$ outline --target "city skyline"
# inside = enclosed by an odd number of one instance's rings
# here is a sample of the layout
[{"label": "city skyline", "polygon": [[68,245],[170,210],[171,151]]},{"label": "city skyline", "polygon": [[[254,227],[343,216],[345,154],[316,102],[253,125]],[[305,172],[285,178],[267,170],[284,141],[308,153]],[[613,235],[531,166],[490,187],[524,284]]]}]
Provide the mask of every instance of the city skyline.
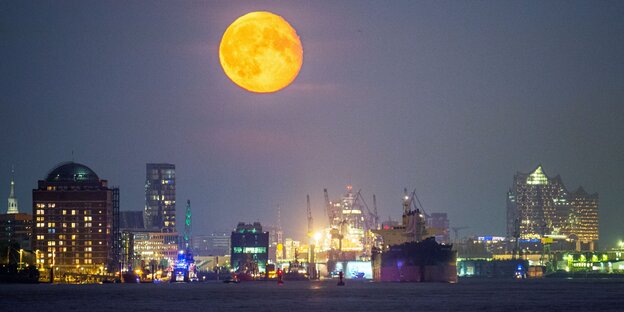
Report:
[{"label": "city skyline", "polygon": [[[234,228],[239,221],[273,225],[280,205],[285,232],[300,238],[306,233],[305,196],[310,193],[315,224],[324,224],[323,189],[328,188],[331,198],[339,198],[350,183],[368,199],[376,194],[381,219],[400,220],[402,188],[415,189],[428,212],[446,212],[452,226],[469,226],[465,234],[505,234],[506,193],[516,172],[528,172],[541,164],[551,176],[560,175],[569,186],[582,186],[590,193],[600,193],[600,248],[607,247],[621,239],[624,164],[624,109],[619,103],[624,95],[624,23],[622,2],[478,3],[424,2],[392,2],[381,7],[373,2],[319,2],[153,3],[85,3],[76,1],[61,4],[26,2],[0,4],[2,85],[1,112],[0,193],[6,203],[12,165],[15,169],[16,196],[22,213],[31,204],[31,192],[52,167],[69,160],[85,164],[120,189],[121,210],[144,210],[145,201],[145,163],[159,162],[175,164],[178,214],[187,198],[193,202],[194,233],[202,234]],[[217,54],[219,42],[227,26],[239,16],[255,10],[272,11],[286,17],[301,37],[304,59],[300,75],[291,86],[275,94],[253,95],[233,85],[221,70]]]}]

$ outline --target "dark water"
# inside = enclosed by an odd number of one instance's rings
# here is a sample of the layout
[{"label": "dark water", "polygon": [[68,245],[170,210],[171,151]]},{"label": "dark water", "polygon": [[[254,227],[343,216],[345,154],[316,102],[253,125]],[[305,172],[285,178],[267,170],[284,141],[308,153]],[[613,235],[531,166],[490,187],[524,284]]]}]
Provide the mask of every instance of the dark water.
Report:
[{"label": "dark water", "polygon": [[542,279],[538,280],[461,280],[456,284],[427,284],[348,282],[346,286],[338,287],[334,281],[314,282],[287,282],[280,287],[274,282],[251,282],[238,284],[208,283],[184,284],[137,284],[73,285],[0,285],[0,311],[222,311],[284,311],[288,312],[309,311],[564,311],[569,312],[598,311],[624,311],[624,280],[586,279]]}]

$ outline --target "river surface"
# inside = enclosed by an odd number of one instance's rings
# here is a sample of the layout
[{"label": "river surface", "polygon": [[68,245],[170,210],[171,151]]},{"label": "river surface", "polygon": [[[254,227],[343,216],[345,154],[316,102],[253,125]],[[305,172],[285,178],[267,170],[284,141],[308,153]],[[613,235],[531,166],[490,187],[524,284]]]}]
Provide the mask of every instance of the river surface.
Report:
[{"label": "river surface", "polygon": [[288,312],[311,311],[556,311],[624,311],[624,279],[552,279],[518,280],[462,279],[458,284],[432,283],[382,283],[347,281],[346,286],[337,286],[335,281],[305,282],[286,282],[280,286],[273,282],[249,282],[237,284],[228,284],[213,282],[186,284],[114,284],[92,285],[62,285],[40,284],[36,285],[0,284],[0,311],[228,311],[283,311]]}]

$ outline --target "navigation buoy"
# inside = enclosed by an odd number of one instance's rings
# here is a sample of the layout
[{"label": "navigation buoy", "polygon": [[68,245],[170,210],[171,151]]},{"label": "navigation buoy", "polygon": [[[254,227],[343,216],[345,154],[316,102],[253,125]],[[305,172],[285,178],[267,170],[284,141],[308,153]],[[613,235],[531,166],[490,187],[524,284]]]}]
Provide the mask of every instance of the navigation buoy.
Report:
[{"label": "navigation buoy", "polygon": [[343,273],[341,270],[339,273],[339,281],[337,285],[338,286],[344,286],[345,284],[343,280]]}]

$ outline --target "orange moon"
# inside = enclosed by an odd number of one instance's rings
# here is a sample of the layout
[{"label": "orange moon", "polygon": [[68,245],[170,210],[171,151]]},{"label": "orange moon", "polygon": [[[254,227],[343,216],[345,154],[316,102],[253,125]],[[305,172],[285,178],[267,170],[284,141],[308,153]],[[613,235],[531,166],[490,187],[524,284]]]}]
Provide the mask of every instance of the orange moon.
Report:
[{"label": "orange moon", "polygon": [[286,20],[275,14],[268,12],[252,12],[237,18],[226,30],[221,41],[219,51],[220,62],[225,73],[235,84],[248,91],[259,93],[269,93],[278,91],[286,87],[294,81],[300,71],[303,60],[303,50],[300,39],[295,30]]}]

